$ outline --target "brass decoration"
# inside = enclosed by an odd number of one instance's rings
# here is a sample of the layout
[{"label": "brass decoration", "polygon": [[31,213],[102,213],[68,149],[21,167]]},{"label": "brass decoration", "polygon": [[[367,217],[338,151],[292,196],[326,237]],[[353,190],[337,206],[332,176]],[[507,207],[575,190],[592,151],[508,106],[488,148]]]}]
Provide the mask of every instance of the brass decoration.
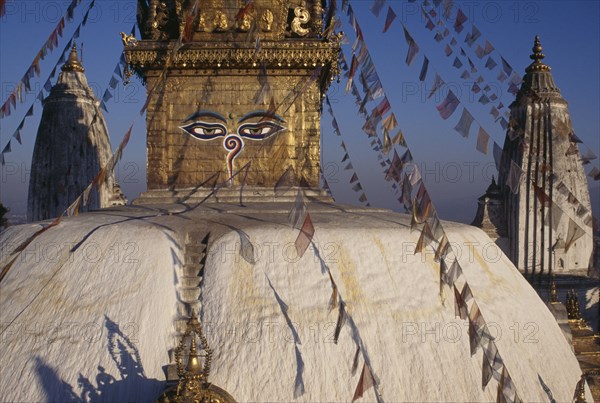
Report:
[{"label": "brass decoration", "polygon": [[[234,403],[235,399],[227,392],[220,388],[208,382],[212,357],[212,352],[202,331],[201,325],[194,312],[187,323],[186,329],[175,352],[175,357],[179,379],[178,384],[167,389],[158,399],[159,402],[191,402],[214,403]],[[184,369],[183,358],[187,339],[190,340],[188,359]],[[201,363],[201,357],[198,353],[197,338],[200,342],[200,350],[205,352],[203,366]]]},{"label": "brass decoration", "polygon": [[323,29],[323,9],[320,0],[313,1],[312,12],[312,18],[311,25],[313,32],[320,34]]},{"label": "brass decoration", "polygon": [[268,9],[263,12],[261,19],[262,25],[262,30],[265,32],[271,32],[272,30],[272,26],[274,18],[273,14],[271,10]]},{"label": "brass decoration", "polygon": [[198,32],[205,32],[207,27],[204,15],[202,12],[199,12],[198,14],[197,25],[195,29]]},{"label": "brass decoration", "polygon": [[138,44],[138,42],[134,35],[128,35],[123,32],[120,32],[121,38],[124,46],[137,46]]},{"label": "brass decoration", "polygon": [[566,304],[567,315],[569,320],[580,320],[581,318],[580,314],[580,310],[578,298],[573,289],[567,293],[567,297]]},{"label": "brass decoration", "polygon": [[168,36],[167,32],[164,31],[169,20],[169,10],[166,2],[162,1],[156,4],[154,12],[155,16],[151,24],[152,30],[152,39],[166,39]]},{"label": "brass decoration", "polygon": [[85,71],[82,65],[79,60],[76,45],[77,44],[73,43],[72,49],[67,61],[65,63],[60,70],[65,71],[70,71],[81,72],[83,73]]},{"label": "brass decoration", "polygon": [[252,25],[252,17],[248,14],[244,14],[239,22],[238,29],[242,32],[247,32],[251,29]]},{"label": "brass decoration", "polygon": [[575,397],[576,395],[575,401],[578,403],[584,403],[586,402],[585,395],[585,391],[586,375],[582,374],[581,378],[578,382],[576,386]]},{"label": "brass decoration", "polygon": [[526,68],[527,73],[534,71],[544,71],[548,72],[552,69],[541,61],[546,57],[542,52],[543,49],[540,42],[539,36],[535,35],[534,45],[532,49],[533,53],[529,58],[535,61],[531,65]]},{"label": "brass decoration", "polygon": [[224,32],[228,30],[229,26],[227,16],[224,12],[220,11],[216,11],[215,14],[213,21],[214,27],[214,31],[217,32]]},{"label": "brass decoration", "polygon": [[310,15],[307,9],[303,7],[296,7],[294,10],[294,14],[295,16],[291,23],[291,28],[292,32],[302,37],[307,35],[311,30],[302,27],[302,25],[308,23],[310,20]]}]

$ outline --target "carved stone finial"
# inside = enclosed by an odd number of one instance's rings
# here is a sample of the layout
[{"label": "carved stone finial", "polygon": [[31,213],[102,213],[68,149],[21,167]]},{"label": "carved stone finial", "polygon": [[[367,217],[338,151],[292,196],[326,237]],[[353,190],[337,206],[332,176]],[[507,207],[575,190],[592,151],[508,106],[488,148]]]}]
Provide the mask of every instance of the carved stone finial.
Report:
[{"label": "carved stone finial", "polygon": [[534,45],[532,49],[533,53],[529,57],[534,61],[531,65],[527,67],[526,72],[541,71],[551,71],[550,67],[543,63],[542,60],[546,57],[542,52],[543,49],[538,35],[535,36]]},{"label": "carved stone finial", "polygon": [[71,71],[82,72],[82,73],[85,71],[78,57],[77,48],[75,43],[73,43],[72,49],[67,61],[65,63],[62,67],[62,71]]}]

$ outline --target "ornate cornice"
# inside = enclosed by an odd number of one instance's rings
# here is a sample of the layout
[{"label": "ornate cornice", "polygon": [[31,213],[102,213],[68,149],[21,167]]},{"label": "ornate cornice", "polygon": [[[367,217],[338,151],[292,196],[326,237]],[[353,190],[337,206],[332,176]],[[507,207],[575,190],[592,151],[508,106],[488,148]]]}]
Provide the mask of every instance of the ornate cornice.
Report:
[{"label": "ornate cornice", "polygon": [[264,66],[268,68],[290,68],[294,69],[330,66],[337,70],[338,57],[340,48],[336,42],[307,41],[281,42],[263,42],[257,51],[254,46],[242,47],[238,44],[208,43],[196,43],[185,45],[178,50],[173,58],[174,43],[147,41],[140,41],[136,47],[126,47],[125,52],[127,63],[135,69],[145,70],[162,69],[169,59],[169,67],[180,69],[254,68]]}]

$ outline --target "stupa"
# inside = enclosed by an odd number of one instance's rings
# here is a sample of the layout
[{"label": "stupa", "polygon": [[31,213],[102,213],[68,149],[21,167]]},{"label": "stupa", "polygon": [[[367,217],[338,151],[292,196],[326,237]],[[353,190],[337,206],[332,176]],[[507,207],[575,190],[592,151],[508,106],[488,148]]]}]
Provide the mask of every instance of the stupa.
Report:
[{"label": "stupa", "polygon": [[[578,139],[573,130],[566,102],[555,84],[550,67],[543,62],[544,56],[539,38],[536,36],[533,48],[532,63],[527,67],[523,82],[514,102],[510,106],[511,113],[510,126],[506,135],[498,185],[503,196],[494,203],[502,206],[503,214],[494,220],[495,231],[505,236],[506,252],[516,266],[529,277],[544,273],[571,274],[588,274],[588,270],[593,264],[593,222],[588,183],[583,166],[585,160],[580,154],[577,145]],[[483,227],[483,223],[476,219],[475,225]]]},{"label": "stupa", "polygon": [[[84,68],[78,57],[75,43],[68,58],[63,66],[57,82],[52,88],[49,95],[45,100],[41,119],[37,134],[32,160],[29,188],[27,217],[29,221],[38,221],[52,218],[62,214],[94,178],[102,166],[106,164],[112,153],[109,136],[104,118],[94,94],[87,82]],[[90,192],[87,205],[83,207],[82,211],[127,204],[112,173],[96,188]]]},{"label": "stupa", "polygon": [[[40,233],[42,222],[11,227],[1,233],[0,302],[2,317],[0,360],[0,394],[4,400],[36,401],[45,400],[164,401],[198,393],[228,401],[493,401],[499,394],[510,401],[546,401],[549,389],[557,401],[570,401],[581,374],[575,355],[549,310],[504,254],[491,254],[491,238],[475,227],[448,222],[442,224],[463,272],[454,285],[464,289],[456,312],[452,288],[440,283],[440,262],[431,245],[414,252],[421,232],[411,228],[413,217],[387,210],[339,205],[319,188],[319,122],[321,98],[335,72],[339,43],[331,31],[334,6],[315,0],[202,1],[195,10],[193,1],[140,1],[141,41],[126,47],[127,61],[146,82],[150,101],[148,109],[148,191],[136,205],[109,208],[63,219],[60,224]],[[484,314],[489,326],[485,332],[476,331],[463,316],[466,311]],[[583,383],[583,397],[592,397]]]}]

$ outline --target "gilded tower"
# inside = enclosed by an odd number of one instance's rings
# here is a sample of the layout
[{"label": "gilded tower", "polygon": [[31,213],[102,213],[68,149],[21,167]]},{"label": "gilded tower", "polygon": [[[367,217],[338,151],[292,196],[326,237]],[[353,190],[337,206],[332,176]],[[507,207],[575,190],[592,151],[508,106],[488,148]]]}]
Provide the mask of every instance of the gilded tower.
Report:
[{"label": "gilded tower", "polygon": [[522,86],[511,106],[511,126],[506,137],[499,181],[504,190],[504,198],[509,244],[507,253],[515,265],[526,274],[557,272],[587,270],[591,263],[593,242],[592,235],[592,217],[588,184],[572,127],[567,105],[555,83],[549,67],[541,61],[545,58],[538,36],[536,37],[531,58],[534,62],[527,67]]},{"label": "gilded tower", "polygon": [[337,74],[339,38],[332,33],[333,9],[329,10],[321,0],[210,0],[206,1],[153,0],[138,2],[138,20],[143,40],[125,45],[128,64],[146,83],[148,97],[147,124],[147,196],[162,198],[192,187],[198,192],[224,180],[234,186],[242,184],[255,189],[271,189],[285,172],[292,168],[301,185],[318,192],[320,164],[320,123],[321,101],[330,82]]}]

